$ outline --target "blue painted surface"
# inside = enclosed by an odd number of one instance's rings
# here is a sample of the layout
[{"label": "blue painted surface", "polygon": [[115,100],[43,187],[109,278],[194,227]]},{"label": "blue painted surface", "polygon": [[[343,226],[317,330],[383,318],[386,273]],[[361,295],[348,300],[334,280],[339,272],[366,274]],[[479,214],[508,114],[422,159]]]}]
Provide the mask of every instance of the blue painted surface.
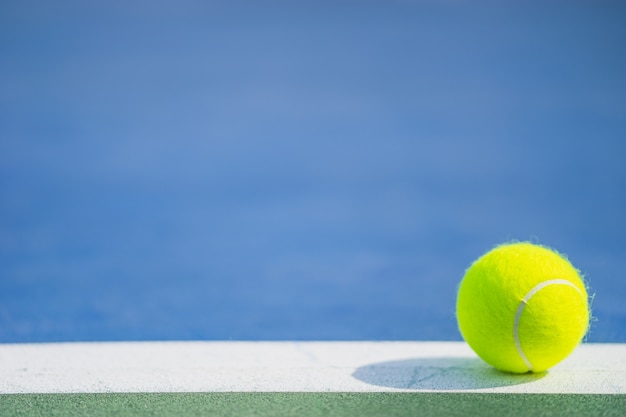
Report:
[{"label": "blue painted surface", "polygon": [[456,289],[466,267],[479,255],[502,241],[528,239],[558,248],[584,273],[595,296],[591,341],[626,342],[626,12],[622,2],[531,3],[520,4],[433,2],[213,2],[146,2],[133,0],[84,4],[80,2],[3,1],[0,6],[0,342],[184,339],[460,339],[454,316]]}]

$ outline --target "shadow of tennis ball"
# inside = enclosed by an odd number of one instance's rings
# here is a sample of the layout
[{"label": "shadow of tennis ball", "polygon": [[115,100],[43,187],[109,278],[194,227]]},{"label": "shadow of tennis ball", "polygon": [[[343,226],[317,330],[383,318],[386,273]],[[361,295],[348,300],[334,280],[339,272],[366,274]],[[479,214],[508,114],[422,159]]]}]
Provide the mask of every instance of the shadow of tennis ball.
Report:
[{"label": "shadow of tennis ball", "polygon": [[351,376],[368,384],[385,387],[414,390],[469,390],[508,386],[529,383],[542,378],[546,373],[512,374],[496,370],[477,358],[440,357],[442,358],[419,358],[376,363],[358,368]]}]

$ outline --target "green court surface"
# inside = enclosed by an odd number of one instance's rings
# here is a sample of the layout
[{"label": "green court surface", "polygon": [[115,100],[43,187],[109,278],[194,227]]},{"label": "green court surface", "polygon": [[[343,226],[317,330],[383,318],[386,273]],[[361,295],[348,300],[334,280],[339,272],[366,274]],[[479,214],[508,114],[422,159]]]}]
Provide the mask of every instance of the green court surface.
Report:
[{"label": "green court surface", "polygon": [[448,416],[554,416],[558,415],[577,416],[623,416],[626,409],[626,395],[530,394],[433,393],[432,393],[384,393],[122,393],[100,394],[16,394],[0,396],[0,413],[3,417],[24,416],[42,417],[63,416],[165,416],[180,417],[209,415],[232,416],[425,416],[433,415]]}]

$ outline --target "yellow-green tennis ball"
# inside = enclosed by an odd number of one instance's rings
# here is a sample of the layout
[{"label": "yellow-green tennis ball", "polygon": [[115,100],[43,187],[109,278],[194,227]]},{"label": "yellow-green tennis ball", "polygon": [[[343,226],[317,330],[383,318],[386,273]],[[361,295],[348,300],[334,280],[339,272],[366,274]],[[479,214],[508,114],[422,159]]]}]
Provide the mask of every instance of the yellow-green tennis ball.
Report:
[{"label": "yellow-green tennis ball", "polygon": [[477,259],[466,272],[459,288],[457,302],[457,316],[459,328],[464,338],[473,350],[486,362],[501,370],[517,373],[542,372],[566,358],[579,344],[587,331],[589,320],[588,295],[583,281],[578,272],[567,259],[551,249],[529,243],[514,243],[499,246]]}]

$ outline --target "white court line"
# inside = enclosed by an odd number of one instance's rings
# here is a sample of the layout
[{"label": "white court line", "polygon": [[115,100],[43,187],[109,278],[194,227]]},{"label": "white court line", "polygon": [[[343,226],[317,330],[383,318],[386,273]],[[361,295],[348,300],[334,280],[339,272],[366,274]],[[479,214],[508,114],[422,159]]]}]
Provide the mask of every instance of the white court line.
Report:
[{"label": "white court line", "polygon": [[0,394],[19,393],[180,392],[373,392],[377,391],[442,392],[545,393],[579,393],[626,394],[626,344],[583,344],[567,359],[543,375],[516,375],[499,372],[479,360],[466,344],[461,342],[285,342],[139,342],[0,344]]}]

